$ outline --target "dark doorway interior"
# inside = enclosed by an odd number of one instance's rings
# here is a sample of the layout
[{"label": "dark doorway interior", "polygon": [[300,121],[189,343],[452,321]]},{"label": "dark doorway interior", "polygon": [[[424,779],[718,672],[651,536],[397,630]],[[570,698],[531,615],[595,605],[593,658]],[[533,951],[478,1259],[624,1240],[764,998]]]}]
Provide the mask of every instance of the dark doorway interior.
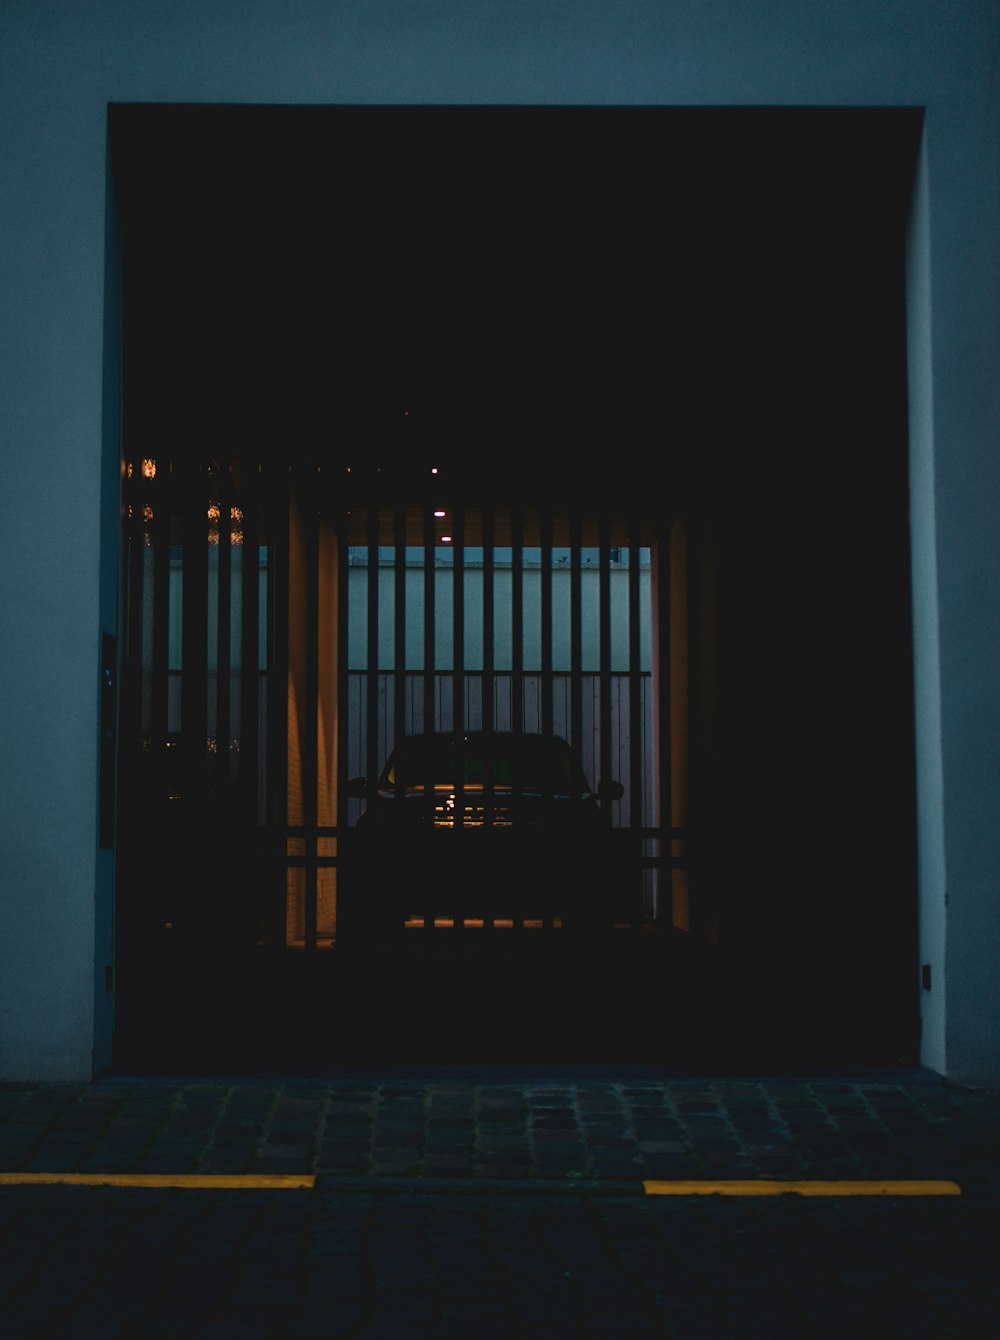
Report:
[{"label": "dark doorway interior", "polygon": [[[267,797],[244,798],[232,825],[208,788],[179,837],[140,798],[142,731],[122,730],[118,1060],[122,1065],[312,1067],[401,1059],[398,1033],[382,1021],[418,1008],[415,1056],[463,1058],[641,1060],[664,1065],[750,1067],[912,1059],[916,1040],[912,715],[906,505],[903,238],[918,118],[909,112],[721,111],[656,108],[270,108],[118,107],[110,118],[124,242],[126,460],[168,460],[183,495],[213,505],[205,473],[237,471],[270,563],[265,599],[249,579],[241,629],[256,608],[265,670],[286,631],[288,480],[357,462],[389,482],[443,463],[467,502],[644,514],[664,536],[679,517],[688,525],[686,630],[702,697],[687,717],[691,850],[722,929],[619,964],[606,952],[523,968],[516,1019],[491,1011],[495,1029],[458,1027],[470,998],[510,1001],[508,964],[445,979],[414,959],[378,977],[288,956],[236,953],[246,930],[238,899],[274,857]],[[179,958],[146,935],[149,874],[164,846],[237,896],[214,932]],[[205,620],[195,611],[182,636],[201,638]],[[222,529],[238,524],[222,499]]]}]

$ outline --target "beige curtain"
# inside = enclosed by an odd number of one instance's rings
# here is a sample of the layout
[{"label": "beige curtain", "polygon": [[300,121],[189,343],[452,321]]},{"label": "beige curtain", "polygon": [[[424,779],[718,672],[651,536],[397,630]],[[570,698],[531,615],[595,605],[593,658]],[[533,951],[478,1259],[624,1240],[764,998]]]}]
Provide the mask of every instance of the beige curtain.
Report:
[{"label": "beige curtain", "polygon": [[[308,714],[306,708],[307,609],[306,602],[308,553],[301,504],[293,491],[289,514],[287,817],[288,826],[301,826],[305,820],[307,788],[315,788],[317,827],[334,827],[337,821],[338,683],[337,607],[338,578],[338,548],[335,534],[321,521],[317,539],[318,635],[316,777],[306,776]],[[286,944],[304,941],[306,925],[306,882],[304,869],[291,867],[287,871]],[[333,940],[336,930],[336,869],[320,866],[317,873],[317,935],[321,945]],[[307,832],[303,838],[289,839],[288,856],[311,856],[310,844],[315,843],[315,856],[336,856],[336,839]]]}]

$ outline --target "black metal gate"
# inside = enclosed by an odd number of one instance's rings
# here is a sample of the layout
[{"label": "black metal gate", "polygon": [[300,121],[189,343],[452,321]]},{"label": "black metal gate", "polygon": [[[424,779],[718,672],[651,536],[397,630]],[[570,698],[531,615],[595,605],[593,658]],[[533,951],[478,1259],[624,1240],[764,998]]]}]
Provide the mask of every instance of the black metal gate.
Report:
[{"label": "black metal gate", "polygon": [[560,957],[555,933],[514,937],[539,949],[537,1018],[561,1017],[560,1046],[620,1058],[634,1036],[671,1061],[714,1012],[720,1037],[750,1049],[784,1033],[795,1051],[913,1047],[917,999],[903,239],[911,152],[920,130],[911,113],[788,109],[480,107],[178,108],[118,107],[109,114],[123,235],[125,499],[118,908],[119,1043],[145,1063],[154,1044],[184,1064],[209,1028],[223,1060],[264,1054],[343,1057],[377,1013],[415,1007],[438,978],[444,1031],[490,993],[401,959],[341,953],[360,788],[408,731],[479,727],[560,733],[578,752],[593,784],[615,777],[624,794],[601,805],[600,821],[637,859],[617,871],[613,927],[593,945]]},{"label": "black metal gate", "polygon": [[[515,479],[433,460],[382,465],[334,457],[285,460],[276,452],[213,458],[164,452],[130,457],[125,466],[126,631],[122,723],[119,912],[121,1038],[148,1048],[153,1016],[180,1038],[225,1026],[226,1037],[260,1035],[259,1008],[273,1018],[290,983],[320,971],[345,983],[352,972],[337,933],[354,896],[346,858],[363,801],[349,783],[359,775],[374,779],[396,741],[419,731],[540,733],[568,740],[594,786],[613,778],[620,798],[602,801],[600,822],[628,853],[608,881],[603,939],[590,949],[610,958],[620,945],[695,933],[708,944],[714,937],[713,913],[690,877],[686,822],[692,749],[704,675],[691,583],[703,582],[684,516],[568,489],[525,491]],[[516,926],[554,932],[559,921]]]}]

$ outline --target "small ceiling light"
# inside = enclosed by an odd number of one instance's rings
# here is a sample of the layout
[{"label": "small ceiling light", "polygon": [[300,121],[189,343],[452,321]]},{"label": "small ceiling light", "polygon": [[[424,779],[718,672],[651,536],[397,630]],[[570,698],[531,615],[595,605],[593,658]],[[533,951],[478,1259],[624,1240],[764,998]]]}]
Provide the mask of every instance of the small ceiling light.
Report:
[{"label": "small ceiling light", "polygon": [[445,510],[441,509],[436,509],[433,514],[437,518],[443,518],[446,514]]},{"label": "small ceiling light", "polygon": [[443,535],[440,537],[441,543],[446,544],[451,543],[452,539],[451,535]]}]

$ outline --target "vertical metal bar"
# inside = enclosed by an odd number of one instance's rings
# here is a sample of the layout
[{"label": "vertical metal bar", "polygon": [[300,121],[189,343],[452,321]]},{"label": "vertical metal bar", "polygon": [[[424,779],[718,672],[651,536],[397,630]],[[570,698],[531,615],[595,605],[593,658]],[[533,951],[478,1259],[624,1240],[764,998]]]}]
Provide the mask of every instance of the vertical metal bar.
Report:
[{"label": "vertical metal bar", "polygon": [[465,517],[463,504],[459,503],[454,507],[453,548],[453,730],[460,735],[465,731],[465,621],[464,615],[465,587],[464,578],[465,548]]},{"label": "vertical metal bar", "polygon": [[670,528],[668,524],[655,542],[656,582],[656,608],[654,618],[657,648],[657,681],[653,687],[657,716],[658,826],[658,847],[660,858],[660,890],[667,918],[672,916],[673,890],[672,779],[672,706],[671,683],[672,673]]},{"label": "vertical metal bar", "polygon": [[218,567],[216,636],[216,698],[215,709],[216,727],[216,783],[222,788],[227,788],[230,779],[231,717],[231,692],[230,687],[231,657],[232,543],[232,497],[228,467],[220,466],[218,472],[219,484]]},{"label": "vertical metal bar", "polygon": [[[611,624],[611,588],[610,584],[611,540],[610,516],[602,510],[598,521],[599,567],[598,633],[599,653],[599,730],[600,762],[597,781],[610,778],[612,774]],[[606,825],[611,826],[611,802],[607,801],[601,804],[601,814]]]},{"label": "vertical metal bar", "polygon": [[145,587],[155,587],[155,514],[147,520],[143,515],[146,492],[139,461],[133,461],[126,479],[125,540],[127,547],[125,622],[121,693],[119,751],[121,785],[118,790],[120,821],[118,832],[118,895],[115,912],[116,964],[120,1001],[125,999],[122,989],[137,966],[138,947],[132,940],[146,885],[139,870],[143,847],[141,822],[152,813],[148,772],[151,762],[155,768],[154,783],[160,784],[165,739],[152,733],[149,720],[143,718],[147,668],[145,657],[148,619],[155,625],[156,610]]},{"label": "vertical metal bar", "polygon": [[174,497],[178,484],[172,462],[165,458],[158,461],[151,489],[153,514],[151,524],[151,537],[153,548],[152,646],[150,724],[150,732],[158,794],[163,799],[167,779],[170,679],[170,652],[169,641],[171,582],[171,530],[173,509],[182,507],[182,500]]},{"label": "vertical metal bar", "polygon": [[523,659],[524,625],[523,512],[519,505],[513,505],[510,516],[511,536],[511,608],[512,612],[511,647],[511,729],[516,732],[524,730],[524,668]]},{"label": "vertical metal bar", "polygon": [[570,715],[570,730],[573,747],[580,755],[585,756],[582,725],[583,721],[582,702],[583,677],[582,667],[582,550],[581,517],[575,505],[570,514],[570,694],[571,698]]},{"label": "vertical metal bar", "polygon": [[540,513],[540,573],[541,657],[541,728],[543,733],[551,735],[554,725],[553,700],[553,626],[552,559],[553,531],[551,510],[546,503]]},{"label": "vertical metal bar", "polygon": [[394,523],[394,543],[395,547],[394,570],[394,728],[395,745],[399,746],[406,731],[406,691],[407,687],[406,638],[406,522],[405,499],[399,495],[395,500]]},{"label": "vertical metal bar", "polygon": [[[689,520],[685,533],[686,547],[685,561],[687,620],[686,634],[687,654],[687,741],[688,775],[686,781],[688,796],[685,841],[685,852],[687,857],[691,928],[696,934],[705,935],[709,928],[705,893],[700,876],[701,870],[702,825],[699,816],[703,785],[704,754],[702,733],[703,707],[701,604],[701,546],[697,524]],[[692,795],[697,809],[692,813]]]},{"label": "vertical metal bar", "polygon": [[379,767],[379,662],[380,594],[379,590],[380,520],[379,504],[372,491],[367,501],[367,648],[365,681],[366,687],[366,774],[369,780],[369,791],[372,795]]},{"label": "vertical metal bar", "polygon": [[266,937],[276,950],[285,946],[287,933],[288,827],[288,724],[290,557],[289,513],[290,505],[290,468],[278,461],[268,468],[265,492],[270,507],[268,534],[267,639],[268,654],[266,726],[268,771],[268,825],[273,835],[271,889],[266,921]]},{"label": "vertical metal bar", "polygon": [[[361,723],[355,723],[350,710],[350,668],[349,563],[350,538],[347,509],[340,495],[335,500],[335,522],[337,541],[337,633],[337,691],[336,695],[337,743],[336,773],[337,781],[335,822],[336,828],[336,893],[334,935],[335,945],[345,896],[346,849],[350,838],[348,831],[348,782],[351,775],[350,762],[354,745],[353,733]],[[342,489],[343,474],[338,475]]]},{"label": "vertical metal bar", "polygon": [[[485,733],[492,733],[496,726],[495,697],[495,597],[494,514],[492,504],[483,498],[480,514],[481,520],[480,526],[482,550],[482,606],[483,666],[482,677],[481,730]],[[495,796],[494,785],[494,762],[487,752],[490,763],[483,769],[483,821],[488,824],[494,809]]]},{"label": "vertical metal bar", "polygon": [[181,731],[186,802],[192,815],[201,813],[201,801],[206,782],[208,665],[207,658],[208,581],[208,491],[203,467],[198,463],[187,462],[184,467],[183,500],[184,509],[182,650]]},{"label": "vertical metal bar", "polygon": [[484,501],[481,513],[481,534],[483,558],[482,569],[483,591],[483,665],[482,688],[482,730],[489,733],[495,729],[495,661],[494,516],[492,505]]},{"label": "vertical metal bar", "polygon": [[[645,825],[643,786],[644,773],[643,762],[646,745],[642,706],[642,671],[641,667],[642,619],[640,550],[640,530],[638,517],[633,511],[628,519],[628,623],[629,757],[629,824],[632,836],[629,848],[641,857],[643,849],[642,830]],[[641,898],[641,865],[640,861],[640,887],[637,891],[637,899]],[[641,901],[638,912],[642,912]]]},{"label": "vertical metal bar", "polygon": [[243,515],[242,525],[241,610],[241,662],[239,782],[242,810],[248,822],[257,825],[260,782],[258,771],[260,724],[259,646],[260,628],[260,526],[257,465],[248,461],[244,467],[240,499]]},{"label": "vertical metal bar", "polygon": [[430,733],[436,728],[436,671],[435,630],[436,598],[435,542],[435,529],[432,502],[425,506],[423,516],[423,570],[424,594],[423,665],[424,669],[423,690],[423,703],[424,733]]},{"label": "vertical metal bar", "polygon": [[[460,502],[454,506],[453,545],[453,729],[457,736],[464,734],[466,728],[465,687],[465,516],[464,503]],[[465,805],[463,772],[459,769],[455,781],[455,812],[460,825]],[[459,836],[460,828],[456,825],[455,836]]]},{"label": "vertical metal bar", "polygon": [[145,542],[142,513],[143,499],[133,480],[128,481],[124,532],[126,557],[124,572],[125,585],[122,660],[122,681],[120,689],[120,740],[123,752],[130,755],[141,748],[143,681],[144,615],[146,599],[146,555],[148,547],[155,555],[151,530],[149,547]]},{"label": "vertical metal bar", "polygon": [[[147,741],[157,750],[155,755],[147,751],[144,740],[149,730],[148,718],[144,723],[143,705],[147,667],[144,663],[147,617],[156,617],[147,586],[155,585],[155,567],[149,572],[149,559],[155,564],[153,517],[144,518],[145,490],[140,462],[130,462],[126,475],[124,498],[125,581],[121,668],[118,752],[119,774],[124,784],[119,787],[118,802],[123,816],[119,829],[121,854],[128,862],[138,853],[128,846],[134,831],[132,816],[141,806],[150,804],[147,786],[138,787],[130,783],[136,778],[148,784],[147,772],[152,758],[162,763],[163,739]],[[123,900],[134,898],[133,889],[126,879],[122,886]]]},{"label": "vertical metal bar", "polygon": [[303,479],[299,498],[305,537],[305,724],[302,746],[301,777],[305,855],[305,949],[310,953],[316,951],[318,879],[318,794],[318,693],[319,629],[319,565],[318,516],[314,501],[316,484],[314,470],[310,469]]},{"label": "vertical metal bar", "polygon": [[251,926],[253,944],[266,937],[266,928],[263,922],[269,889],[264,854],[260,849],[261,820],[260,689],[259,656],[260,615],[260,532],[258,463],[245,459],[241,464],[238,504],[242,513],[240,575],[238,596],[240,612],[240,654],[238,744],[236,784],[241,841],[253,844],[245,853],[249,887],[245,891],[248,906],[242,914]]}]

